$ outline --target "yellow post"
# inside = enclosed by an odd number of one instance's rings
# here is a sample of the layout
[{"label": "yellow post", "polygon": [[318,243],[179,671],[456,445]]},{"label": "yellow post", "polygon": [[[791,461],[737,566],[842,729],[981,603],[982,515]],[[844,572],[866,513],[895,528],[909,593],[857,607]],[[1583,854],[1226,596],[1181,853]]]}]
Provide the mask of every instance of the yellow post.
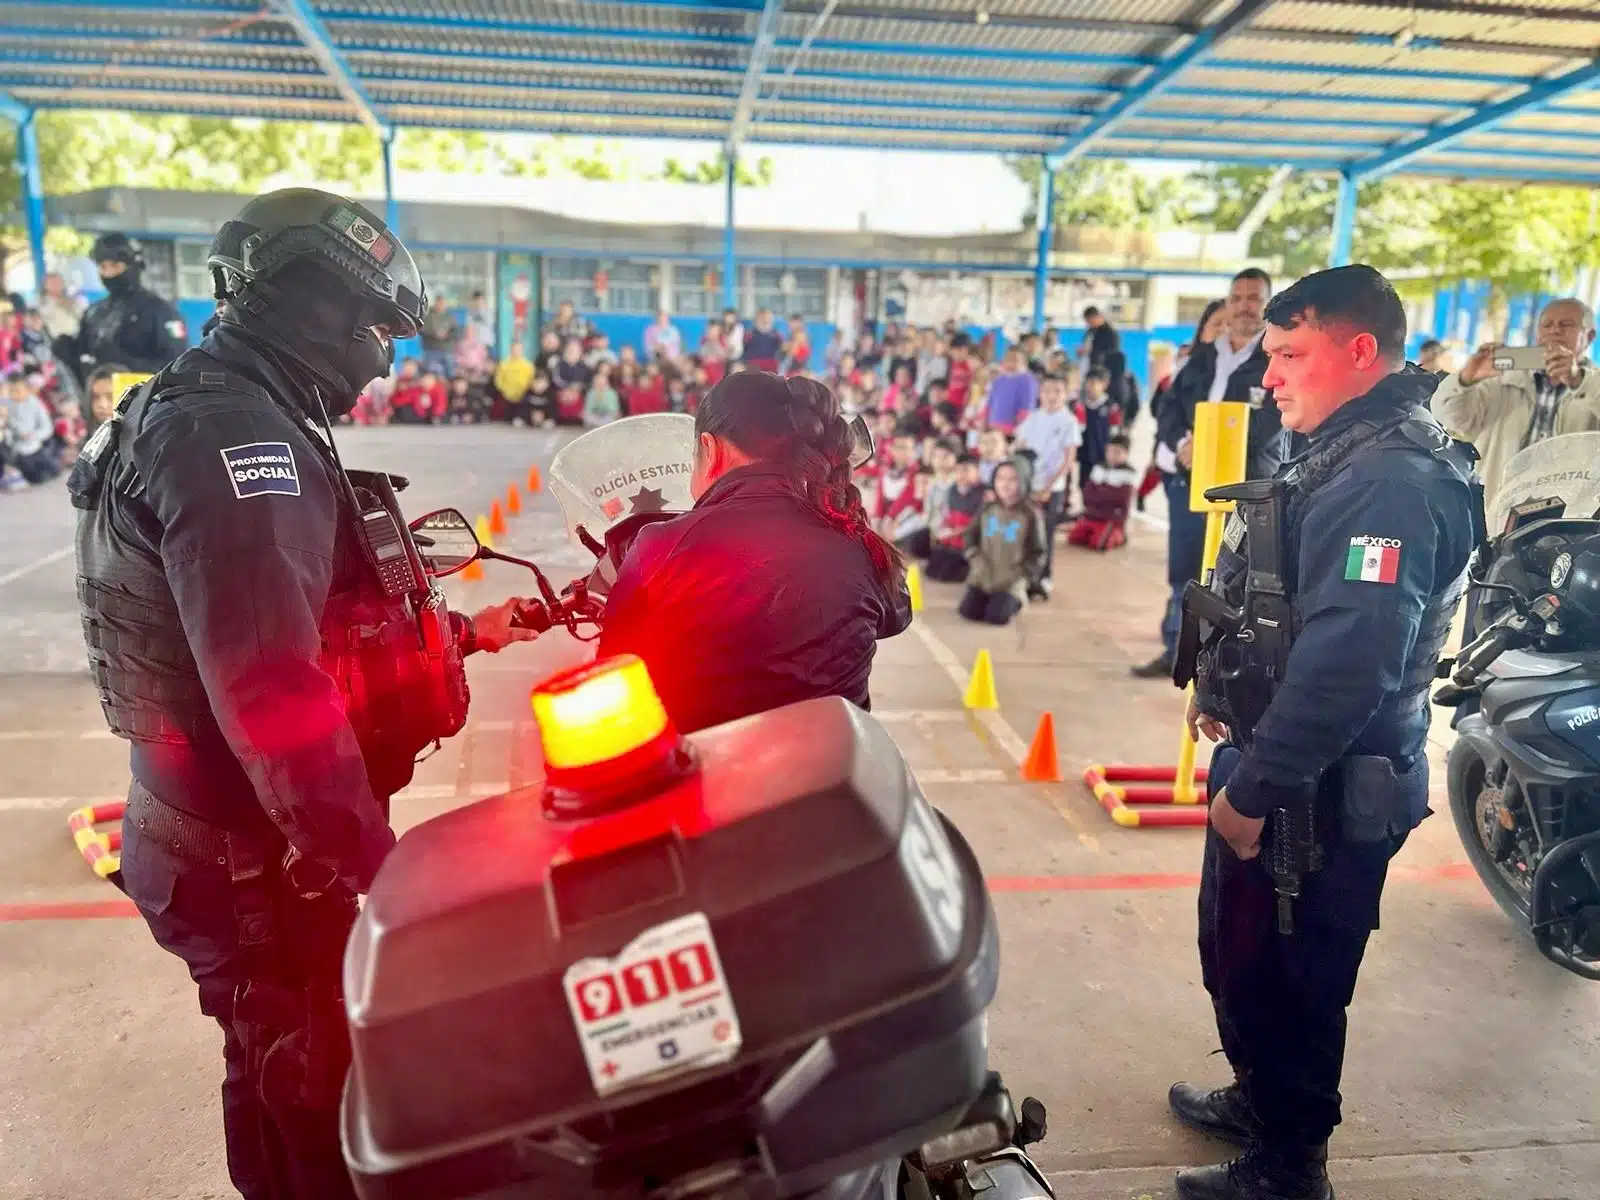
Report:
[{"label": "yellow post", "polygon": [[114,400],[118,403],[126,392],[151,378],[151,373],[119,372],[112,375],[112,388]]},{"label": "yellow post", "polygon": [[[1240,402],[1204,403],[1196,407],[1189,503],[1192,511],[1207,514],[1201,576],[1202,582],[1209,577],[1220,551],[1226,516],[1233,506],[1230,502],[1212,502],[1205,499],[1205,491],[1244,480],[1246,466],[1249,406]],[[1185,722],[1180,734],[1180,748],[1173,789],[1173,803],[1197,804],[1204,794],[1195,784],[1196,745]],[[1185,709],[1193,695],[1192,683],[1185,692]]]}]

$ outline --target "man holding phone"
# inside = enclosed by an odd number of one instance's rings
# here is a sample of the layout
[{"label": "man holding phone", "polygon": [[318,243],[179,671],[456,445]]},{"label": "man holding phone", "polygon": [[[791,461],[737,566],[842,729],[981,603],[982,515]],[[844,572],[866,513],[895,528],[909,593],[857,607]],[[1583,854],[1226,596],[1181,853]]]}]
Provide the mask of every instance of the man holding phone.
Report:
[{"label": "man holding phone", "polygon": [[1432,411],[1450,431],[1474,444],[1479,453],[1486,508],[1491,509],[1508,460],[1524,447],[1555,435],[1600,430],[1600,371],[1587,359],[1596,335],[1595,316],[1587,305],[1578,299],[1553,300],[1540,314],[1536,347],[1481,346],[1463,368],[1442,381],[1432,399]]}]

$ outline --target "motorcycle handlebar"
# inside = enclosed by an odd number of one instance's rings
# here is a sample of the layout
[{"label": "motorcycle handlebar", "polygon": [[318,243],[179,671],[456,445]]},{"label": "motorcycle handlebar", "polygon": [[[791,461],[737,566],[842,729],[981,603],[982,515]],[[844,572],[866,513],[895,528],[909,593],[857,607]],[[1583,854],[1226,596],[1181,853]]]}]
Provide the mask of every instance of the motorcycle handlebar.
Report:
[{"label": "motorcycle handlebar", "polygon": [[529,629],[542,634],[558,624],[572,629],[577,623],[599,624],[604,607],[594,599],[580,583],[569,592],[558,599],[554,605],[539,599],[525,599],[514,607],[511,624],[515,627]]}]

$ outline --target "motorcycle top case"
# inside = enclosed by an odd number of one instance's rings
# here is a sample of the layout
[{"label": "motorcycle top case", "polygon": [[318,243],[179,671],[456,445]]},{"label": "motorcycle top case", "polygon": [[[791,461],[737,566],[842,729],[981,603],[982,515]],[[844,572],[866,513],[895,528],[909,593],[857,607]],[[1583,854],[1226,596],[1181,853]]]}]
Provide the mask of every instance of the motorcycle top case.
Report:
[{"label": "motorcycle top case", "polygon": [[349,943],[344,982],[354,1061],[342,1108],[344,1154],[363,1198],[632,1196],[733,1170],[748,1196],[800,1196],[956,1127],[985,1081],[987,1009],[998,981],[998,936],[980,869],[964,839],[926,802],[888,733],[844,699],[827,698],[803,702],[689,736],[700,768],[629,808],[575,822],[547,817],[536,785],[438,816],[404,835],[379,874]]}]

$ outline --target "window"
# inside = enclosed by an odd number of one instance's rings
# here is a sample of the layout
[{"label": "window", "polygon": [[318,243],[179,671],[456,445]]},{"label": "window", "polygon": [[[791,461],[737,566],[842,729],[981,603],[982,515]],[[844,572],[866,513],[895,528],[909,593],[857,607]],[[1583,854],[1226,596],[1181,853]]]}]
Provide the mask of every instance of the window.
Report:
[{"label": "window", "polygon": [[[618,261],[595,258],[572,258],[552,257],[545,260],[545,312],[554,313],[562,303],[571,303],[578,312],[607,312],[652,315],[660,308],[660,265],[653,261]],[[601,271],[607,275],[607,290],[603,297],[595,291],[595,278]]]},{"label": "window", "polygon": [[744,313],[749,316],[764,308],[783,318],[797,314],[809,320],[823,320],[826,316],[826,292],[827,272],[825,268],[805,268],[777,266],[754,266],[750,270],[745,291]]},{"label": "window", "polygon": [[169,240],[154,240],[139,238],[146,266],[142,278],[143,285],[161,296],[170,300],[177,299],[174,243]]},{"label": "window", "polygon": [[452,309],[466,307],[475,293],[483,292],[487,306],[487,317],[493,327],[497,290],[494,285],[494,254],[486,251],[416,251],[414,257],[431,302],[434,297],[442,297]]},{"label": "window", "polygon": [[1178,297],[1176,303],[1175,322],[1180,325],[1196,326],[1206,310],[1214,297],[1185,295]]},{"label": "window", "polygon": [[687,317],[710,316],[720,314],[724,307],[720,264],[706,263],[681,263],[674,269],[673,315]]},{"label": "window", "polygon": [[206,264],[210,248],[209,243],[194,241],[175,242],[177,273],[177,295],[179,299],[211,299],[214,294],[214,282]]}]

